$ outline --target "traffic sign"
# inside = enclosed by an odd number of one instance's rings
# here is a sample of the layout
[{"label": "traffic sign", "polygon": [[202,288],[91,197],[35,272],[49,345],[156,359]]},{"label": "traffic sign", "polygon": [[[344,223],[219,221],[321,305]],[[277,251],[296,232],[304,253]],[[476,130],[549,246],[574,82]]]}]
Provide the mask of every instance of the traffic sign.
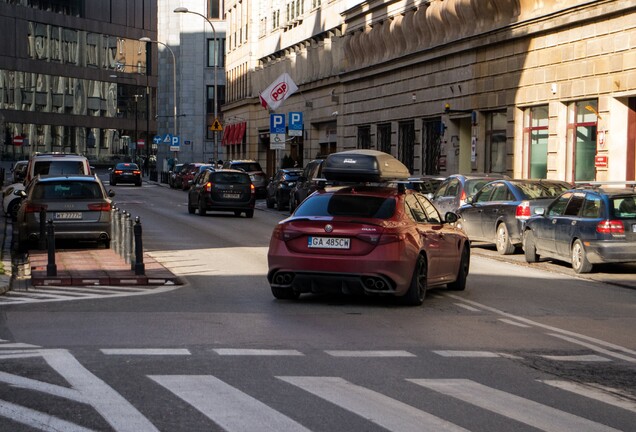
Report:
[{"label": "traffic sign", "polygon": [[141,148],[145,147],[145,141],[142,139],[138,139],[137,142],[137,148]]},{"label": "traffic sign", "polygon": [[285,114],[270,114],[270,134],[280,134],[285,135],[286,131],[285,118]]},{"label": "traffic sign", "polygon": [[153,138],[153,143],[156,144],[160,144],[162,141],[162,137],[158,135]]},{"label": "traffic sign", "polygon": [[163,136],[162,141],[164,144],[168,144],[169,146],[172,142],[172,135],[168,133]]},{"label": "traffic sign", "polygon": [[303,116],[302,112],[289,112],[289,123],[288,132],[289,136],[303,136]]},{"label": "traffic sign", "polygon": [[13,138],[13,144],[16,146],[20,146],[24,143],[24,139],[22,136],[18,135]]},{"label": "traffic sign", "polygon": [[217,117],[214,121],[214,122],[210,128],[211,131],[222,131],[223,129],[223,127],[218,118]]},{"label": "traffic sign", "polygon": [[170,147],[170,151],[176,152],[180,151],[180,137],[178,136],[172,136],[171,139]]}]

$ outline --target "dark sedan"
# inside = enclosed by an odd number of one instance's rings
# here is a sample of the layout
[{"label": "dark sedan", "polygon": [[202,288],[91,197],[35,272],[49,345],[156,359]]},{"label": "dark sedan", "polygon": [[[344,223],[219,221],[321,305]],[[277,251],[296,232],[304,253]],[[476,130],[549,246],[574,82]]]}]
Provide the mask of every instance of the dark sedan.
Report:
[{"label": "dark sedan", "polygon": [[197,212],[201,216],[205,216],[207,211],[227,211],[232,212],[239,217],[243,212],[247,218],[253,218],[256,196],[256,191],[248,173],[240,170],[224,169],[217,170],[207,169],[198,174],[188,192],[188,210],[191,215]]},{"label": "dark sedan", "polygon": [[303,171],[301,168],[287,168],[277,170],[276,174],[271,178],[266,188],[266,204],[268,208],[272,208],[276,207],[278,210],[282,210],[288,207],[290,203],[290,194],[292,189],[295,185]]},{"label": "dark sedan", "polygon": [[530,217],[534,208],[548,205],[561,193],[569,189],[571,185],[562,181],[538,180],[498,180],[485,184],[475,195],[467,197],[467,203],[459,208],[457,212],[460,218],[458,224],[466,233],[471,240],[482,241],[495,244],[498,252],[503,255],[512,254],[517,246],[521,246],[524,221]]},{"label": "dark sedan", "polygon": [[564,193],[545,208],[535,209],[536,214],[527,220],[524,229],[524,254],[527,262],[537,262],[539,257],[552,258],[571,263],[575,273],[591,272],[594,264],[636,262],[636,191],[632,188],[621,188],[609,189],[594,187],[595,188],[570,190]]},{"label": "dark sedan", "polygon": [[118,163],[115,167],[110,169],[110,173],[109,180],[111,186],[115,186],[119,183],[132,183],[138,186],[142,186],[142,176],[141,171],[138,165],[134,163],[124,162]]}]

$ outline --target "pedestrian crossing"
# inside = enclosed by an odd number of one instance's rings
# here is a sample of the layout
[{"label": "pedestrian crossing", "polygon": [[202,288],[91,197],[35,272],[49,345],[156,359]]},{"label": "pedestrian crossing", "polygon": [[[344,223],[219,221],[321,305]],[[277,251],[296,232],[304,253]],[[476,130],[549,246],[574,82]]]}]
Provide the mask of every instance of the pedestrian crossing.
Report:
[{"label": "pedestrian crossing", "polygon": [[100,285],[90,286],[42,286],[30,287],[24,290],[10,290],[0,296],[0,307],[4,305],[10,305],[34,303],[68,301],[117,297],[135,296],[161,293],[171,291],[180,287],[178,285],[170,284],[164,285],[154,285],[130,287],[122,286],[104,286]]}]

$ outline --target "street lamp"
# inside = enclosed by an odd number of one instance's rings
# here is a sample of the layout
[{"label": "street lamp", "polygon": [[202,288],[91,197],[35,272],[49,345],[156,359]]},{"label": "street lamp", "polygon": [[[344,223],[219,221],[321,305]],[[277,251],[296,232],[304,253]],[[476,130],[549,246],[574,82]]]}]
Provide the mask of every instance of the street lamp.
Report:
[{"label": "street lamp", "polygon": [[167,48],[170,52],[172,56],[173,62],[173,110],[174,132],[174,136],[178,136],[178,127],[177,123],[178,119],[177,112],[177,101],[176,78],[176,58],[174,53],[172,49],[168,45],[164,43],[159,41],[153,40],[147,37],[142,37],[138,41],[149,43],[154,43],[162,45]]},{"label": "street lamp", "polygon": [[[213,54],[214,60],[213,64],[214,70],[214,95],[213,93],[214,101],[214,121],[216,122],[218,116],[217,83],[217,41],[215,28],[212,22],[204,15],[198,12],[192,11],[185,7],[179,7],[173,10],[174,13],[188,13],[200,16],[209,24],[212,30],[214,43],[213,44]],[[218,154],[217,131],[214,131],[214,163],[218,162]]]}]

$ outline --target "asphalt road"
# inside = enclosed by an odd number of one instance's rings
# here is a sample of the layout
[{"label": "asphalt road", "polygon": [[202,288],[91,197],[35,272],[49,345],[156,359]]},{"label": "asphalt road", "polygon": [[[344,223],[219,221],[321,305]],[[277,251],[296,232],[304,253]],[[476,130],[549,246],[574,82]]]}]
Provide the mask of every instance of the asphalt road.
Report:
[{"label": "asphalt road", "polygon": [[488,248],[475,248],[466,292],[431,289],[422,307],[402,307],[384,298],[303,295],[299,301],[277,301],[272,297],[265,277],[267,244],[273,227],[286,214],[266,209],[262,202],[253,219],[237,218],[229,214],[188,215],[186,193],[146,183],[143,187],[116,186],[116,203],[143,221],[145,249],[188,282],[175,290],[151,295],[0,306],[0,430],[233,431],[518,431],[631,431],[636,423],[636,312],[636,290],[576,277],[548,262],[532,267],[487,256]]}]

